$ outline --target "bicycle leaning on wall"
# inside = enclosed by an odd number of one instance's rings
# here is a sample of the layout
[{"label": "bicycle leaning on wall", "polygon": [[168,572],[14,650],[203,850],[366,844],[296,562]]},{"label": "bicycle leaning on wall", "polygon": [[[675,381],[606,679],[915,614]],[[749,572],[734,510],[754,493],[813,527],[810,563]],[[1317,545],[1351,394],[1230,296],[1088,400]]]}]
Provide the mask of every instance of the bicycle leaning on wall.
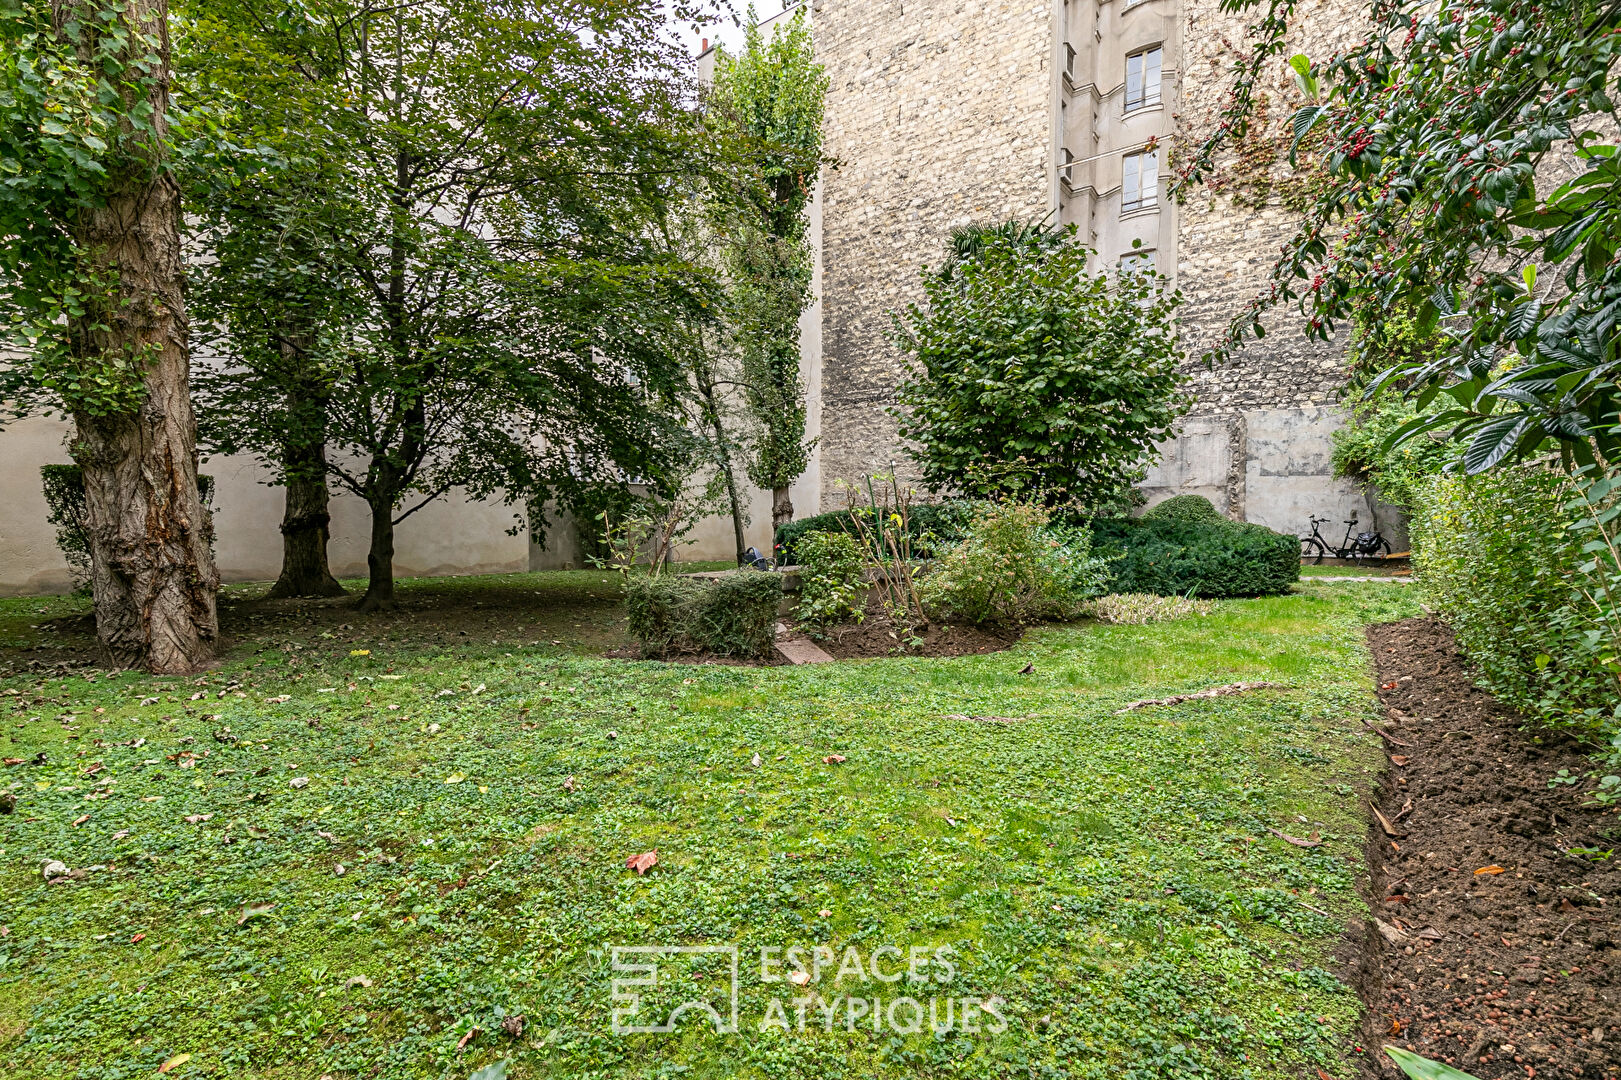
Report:
[{"label": "bicycle leaning on wall", "polygon": [[1339,546],[1331,546],[1319,531],[1319,525],[1328,522],[1328,518],[1310,517],[1312,534],[1301,538],[1301,561],[1320,564],[1324,558],[1330,556],[1341,559],[1356,560],[1388,557],[1392,551],[1390,544],[1378,531],[1359,532],[1353,536],[1353,530],[1358,522],[1358,516],[1353,512],[1353,517],[1344,522],[1347,526],[1345,538]]}]

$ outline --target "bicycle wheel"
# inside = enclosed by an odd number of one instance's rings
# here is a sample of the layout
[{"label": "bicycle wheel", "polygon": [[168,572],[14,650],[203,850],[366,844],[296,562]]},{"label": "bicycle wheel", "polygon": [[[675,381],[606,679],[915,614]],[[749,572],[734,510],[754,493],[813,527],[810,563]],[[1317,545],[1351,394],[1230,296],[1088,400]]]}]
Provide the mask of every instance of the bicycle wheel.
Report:
[{"label": "bicycle wheel", "polygon": [[1320,564],[1327,553],[1326,546],[1323,542],[1315,537],[1309,537],[1301,539],[1301,559],[1303,563],[1309,562],[1315,565]]}]

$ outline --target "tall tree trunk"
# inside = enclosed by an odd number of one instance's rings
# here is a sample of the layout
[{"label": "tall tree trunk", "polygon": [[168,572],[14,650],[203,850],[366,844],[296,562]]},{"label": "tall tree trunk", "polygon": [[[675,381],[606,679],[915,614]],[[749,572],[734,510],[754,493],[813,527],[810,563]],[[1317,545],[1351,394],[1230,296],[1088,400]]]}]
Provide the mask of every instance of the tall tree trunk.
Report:
[{"label": "tall tree trunk", "polygon": [[327,552],[330,519],[325,440],[328,397],[311,366],[310,356],[313,333],[290,332],[281,345],[282,356],[289,365],[287,404],[287,437],[282,447],[285,498],[283,521],[280,528],[283,538],[283,562],[280,576],[268,594],[271,598],[344,596],[345,591],[330,572]]},{"label": "tall tree trunk", "polygon": [[284,517],[280,528],[283,538],[283,562],[279,578],[268,594],[271,598],[292,597],[325,597],[345,595],[345,590],[330,572],[327,551],[329,535],[329,491],[325,474],[325,445],[320,443],[289,448],[285,485]]},{"label": "tall tree trunk", "polygon": [[730,444],[724,429],[713,374],[708,365],[708,356],[703,356],[695,365],[695,373],[704,416],[711,429],[715,442],[720,466],[724,472],[733,523],[737,564],[741,566],[745,561],[746,544],[742,506],[732,462]]},{"label": "tall tree trunk", "polygon": [[369,585],[357,609],[366,613],[393,609],[395,605],[393,568],[394,542],[393,501],[372,501],[370,544],[368,555]]},{"label": "tall tree trunk", "polygon": [[[133,413],[105,414],[76,410],[73,455],[83,469],[98,639],[112,664],[144,667],[156,673],[189,673],[211,662],[218,635],[216,604],[218,575],[209,546],[210,523],[197,491],[196,422],[191,403],[177,186],[161,167],[166,128],[168,48],[166,0],[131,0],[122,16],[129,28],[156,41],[162,69],[149,94],[151,132],[133,164],[110,173],[104,205],[79,211],[72,227],[87,268],[111,284],[111,295],[67,323],[72,352],[92,364],[118,357],[133,362],[143,384],[144,401]],[[57,34],[68,42],[64,24],[80,22],[76,47],[87,61],[99,25],[71,2],[54,0],[53,19]],[[132,33],[127,48],[132,61],[147,54],[149,45]]]},{"label": "tall tree trunk", "polygon": [[793,521],[795,512],[790,497],[790,490],[788,486],[773,487],[773,499],[772,510],[774,530],[778,530]]}]

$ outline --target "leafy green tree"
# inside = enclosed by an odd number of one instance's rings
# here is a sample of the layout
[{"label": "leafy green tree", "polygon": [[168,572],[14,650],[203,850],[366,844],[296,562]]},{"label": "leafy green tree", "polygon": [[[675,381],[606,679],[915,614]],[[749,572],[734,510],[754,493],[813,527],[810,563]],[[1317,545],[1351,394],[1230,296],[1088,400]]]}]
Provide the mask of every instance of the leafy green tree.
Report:
[{"label": "leafy green tree", "polygon": [[[220,214],[235,271],[249,269],[247,296],[267,296],[301,281],[311,287],[267,314],[280,326],[245,326],[230,361],[250,370],[238,393],[217,396],[227,423],[287,392],[289,380],[310,375],[323,418],[309,433],[333,446],[325,465],[332,482],[366,500],[373,516],[365,610],[392,605],[394,530],[398,522],[454,488],[538,507],[554,501],[592,517],[603,487],[623,490],[632,479],[662,485],[681,421],[673,406],[683,383],[682,320],[711,301],[714,284],[659,244],[653,226],[667,211],[679,177],[701,171],[716,153],[699,135],[683,65],[656,5],[587,0],[402,6],[361,0],[315,0],[295,10],[248,0],[209,3],[195,27],[199,86],[221,110],[239,99],[249,132],[279,128],[268,149],[292,168],[249,178],[263,187],[263,215]],[[276,455],[284,419],[242,428],[263,454]],[[280,365],[288,341],[310,343],[297,364]]]},{"label": "leafy green tree", "polygon": [[190,672],[210,661],[217,634],[217,574],[208,543],[209,523],[198,490],[179,226],[179,191],[170,173],[168,15],[165,0],[0,0],[0,237],[0,331],[18,352],[0,348],[0,397],[14,414],[36,409],[58,411],[74,421],[71,453],[82,468],[98,639],[113,664],[169,673]]},{"label": "leafy green tree", "polygon": [[1124,273],[1112,276],[1088,272],[1093,253],[1074,241],[1074,229],[1004,226],[962,230],[954,237],[952,257],[941,269],[923,274],[925,301],[895,315],[894,339],[913,364],[898,394],[900,431],[926,482],[937,489],[996,495],[1031,484],[1051,501],[1101,510],[1122,505],[1193,400],[1184,388],[1174,315],[1181,298],[1151,274]]},{"label": "leafy green tree", "polygon": [[717,61],[708,122],[713,131],[746,139],[754,146],[753,164],[717,202],[715,215],[723,242],[733,302],[734,331],[741,348],[744,392],[757,431],[748,467],[751,480],[773,492],[773,525],[778,529],[794,517],[788,488],[807,466],[811,445],[805,438],[806,408],[800,370],[799,319],[811,302],[813,255],[809,242],[807,213],[821,166],[826,73],[816,61],[805,10],[801,8],[767,40],[757,25],[751,6],[745,49],[736,58],[722,52]]},{"label": "leafy green tree", "polygon": [[[1395,438],[1430,430],[1449,430],[1462,441],[1461,463],[1473,473],[1556,446],[1570,469],[1621,455],[1621,333],[1621,161],[1616,152],[1616,59],[1621,53],[1621,9],[1600,0],[1440,0],[1378,0],[1369,6],[1370,32],[1361,44],[1328,58],[1289,58],[1306,101],[1291,121],[1296,146],[1311,145],[1322,174],[1303,221],[1273,269],[1271,285],[1233,323],[1217,356],[1264,332],[1262,315],[1291,302],[1299,308],[1308,334],[1325,340],[1362,305],[1415,314],[1419,337],[1444,332],[1445,348],[1397,356],[1369,389],[1395,382],[1416,396],[1416,416]],[[1226,10],[1264,9],[1219,128],[1189,162],[1185,182],[1204,179],[1219,148],[1245,135],[1256,118],[1257,82],[1271,65],[1282,62],[1296,0],[1224,0]]]}]

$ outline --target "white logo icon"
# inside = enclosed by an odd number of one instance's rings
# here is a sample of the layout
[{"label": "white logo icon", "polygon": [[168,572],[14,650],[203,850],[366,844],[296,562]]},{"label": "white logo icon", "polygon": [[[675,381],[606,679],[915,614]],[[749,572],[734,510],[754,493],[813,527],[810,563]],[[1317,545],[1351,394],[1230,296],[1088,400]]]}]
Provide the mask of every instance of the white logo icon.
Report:
[{"label": "white logo icon", "polygon": [[[643,945],[639,946],[612,946],[611,964],[616,976],[610,984],[613,1004],[612,1031],[615,1035],[668,1033],[675,1030],[679,1019],[688,1012],[707,1014],[712,1021],[717,1034],[737,1034],[738,1028],[739,951],[736,945],[692,946]],[[658,992],[676,985],[692,988],[694,970],[706,967],[701,958],[707,956],[724,957],[729,991],[729,1014],[724,1016],[712,1001],[699,998],[686,1000],[676,1006],[658,1023],[649,1022],[660,1017],[643,1014],[644,994],[649,998],[648,1005],[665,995]],[[671,961],[661,967],[661,957]],[[718,972],[714,977],[717,984],[721,976]],[[683,962],[676,958],[694,958]],[[618,977],[618,973],[626,973],[628,977]]]}]

